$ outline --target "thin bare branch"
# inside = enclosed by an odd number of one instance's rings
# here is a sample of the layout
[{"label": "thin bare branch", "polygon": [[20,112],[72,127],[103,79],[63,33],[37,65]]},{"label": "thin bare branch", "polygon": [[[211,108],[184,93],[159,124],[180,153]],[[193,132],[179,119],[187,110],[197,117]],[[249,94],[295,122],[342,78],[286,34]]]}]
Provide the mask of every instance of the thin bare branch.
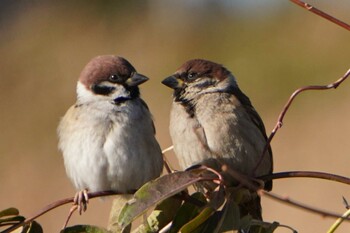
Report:
[{"label": "thin bare branch", "polygon": [[345,208],[349,210],[350,208],[350,206],[346,198],[344,196],[342,197]]},{"label": "thin bare branch", "polygon": [[350,214],[350,210],[348,209],[342,216],[342,218],[338,218],[335,223],[333,223],[329,230],[328,229],[327,233],[334,233],[346,218],[349,218]]},{"label": "thin bare branch", "polygon": [[322,17],[323,18],[324,18],[350,31],[350,25],[320,10],[316,8],[309,4],[299,0],[289,0],[292,2],[313,13]]},{"label": "thin bare branch", "polygon": [[163,154],[169,151],[173,150],[174,146],[172,145],[168,147],[162,151]]},{"label": "thin bare branch", "polygon": [[170,165],[170,164],[165,156],[165,153],[169,151],[173,150],[173,145],[170,146],[162,151],[164,163],[165,168],[168,174],[173,173],[175,171]]},{"label": "thin bare branch", "polygon": [[[228,172],[245,186],[251,190],[256,191],[261,194],[263,194],[275,200],[289,204],[317,214],[328,217],[339,218],[350,221],[350,218],[345,217],[340,214],[330,212],[306,205],[302,203],[292,200],[287,197],[282,197],[274,193],[270,193],[262,189],[248,177],[244,176],[229,169],[225,171]],[[350,179],[346,177],[336,175],[328,173],[321,172],[301,171],[292,171],[288,172],[281,172],[259,177],[256,179],[267,180],[286,178],[316,178],[329,180],[338,182],[350,185]]]},{"label": "thin bare branch", "polygon": [[270,193],[267,192],[262,190],[262,193],[268,197],[274,200],[284,203],[300,208],[309,212],[315,213],[323,216],[324,217],[339,218],[343,219],[347,221],[350,221],[350,218],[346,217],[344,217],[340,214],[323,210],[318,208],[307,205],[294,200],[292,200],[288,197],[283,197],[281,196],[270,192]]},{"label": "thin bare branch", "polygon": [[287,171],[289,172],[284,172],[276,173],[259,177],[257,178],[265,181],[268,180],[272,180],[286,178],[312,178],[325,179],[327,180],[339,182],[345,184],[350,185],[350,178],[333,174],[329,173],[322,172],[308,171]]},{"label": "thin bare branch", "polygon": [[[41,210],[36,214],[31,217],[28,218],[23,222],[13,225],[10,227],[1,232],[2,233],[8,233],[12,232],[20,227],[25,225],[29,223],[48,212],[56,208],[69,203],[73,203],[74,197],[69,197],[71,198],[67,198],[57,201],[56,201],[48,205]],[[88,195],[89,199],[106,196],[121,194],[119,192],[111,191],[101,191],[99,192],[94,192],[88,193]]]},{"label": "thin bare branch", "polygon": [[[223,165],[222,168],[223,171],[227,173],[231,176],[237,181],[239,182],[239,184],[253,191],[257,191],[263,188],[264,186],[263,182],[260,181],[264,179],[255,179],[244,174],[236,170],[232,169],[230,169],[227,165]],[[268,180],[270,179],[265,179]]]},{"label": "thin bare branch", "polygon": [[277,132],[283,125],[283,121],[286,114],[294,100],[299,94],[305,91],[316,90],[322,90],[335,89],[350,76],[350,68],[343,76],[334,82],[327,85],[314,85],[302,87],[293,92],[289,99],[283,108],[279,116],[276,124],[267,140],[267,142],[264,149],[260,159],[255,168],[254,170],[254,174],[255,172],[262,162],[267,153],[267,151],[271,142],[273,138]]},{"label": "thin bare branch", "polygon": [[321,90],[336,89],[341,83],[347,79],[350,74],[350,68],[343,76],[336,81],[330,84],[326,85],[314,85],[302,87],[296,90],[290,97],[279,116],[278,121],[273,131],[274,132],[276,131],[282,126],[284,117],[289,108],[296,97],[302,92],[312,90]]}]

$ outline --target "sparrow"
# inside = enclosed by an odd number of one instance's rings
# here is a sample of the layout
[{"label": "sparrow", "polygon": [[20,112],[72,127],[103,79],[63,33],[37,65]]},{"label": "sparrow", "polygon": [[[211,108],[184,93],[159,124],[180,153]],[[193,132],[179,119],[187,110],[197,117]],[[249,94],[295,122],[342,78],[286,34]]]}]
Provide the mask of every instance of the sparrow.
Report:
[{"label": "sparrow", "polygon": [[[272,173],[273,165],[271,148],[269,146],[266,154],[261,157],[267,142],[267,138],[264,125],[262,120],[252,105],[250,100],[240,89],[235,78],[230,71],[223,66],[211,61],[200,59],[194,59],[186,62],[172,75],[164,79],[161,83],[173,89],[173,99],[170,116],[170,124],[169,129],[176,156],[182,169],[186,169],[192,166],[199,164],[212,168],[221,173],[229,186],[237,182],[223,170],[223,166],[248,176],[256,177]],[[262,219],[260,198],[257,194],[253,200],[240,206],[241,217],[249,214],[256,219]],[[272,181],[267,181],[264,187],[267,191],[272,189]]]},{"label": "sparrow", "polygon": [[147,77],[137,72],[133,66],[124,58],[112,55],[104,55],[93,58],[82,71],[77,83],[77,102],[71,106],[61,120],[58,127],[59,148],[63,154],[64,163],[67,175],[77,190],[82,190],[75,196],[75,204],[82,205],[86,211],[87,191],[91,192],[113,190],[123,194],[135,191],[147,182],[160,176],[163,166],[163,159],[160,147],[155,137],[155,129],[151,114],[146,104],[140,97],[139,85],[147,81]]}]

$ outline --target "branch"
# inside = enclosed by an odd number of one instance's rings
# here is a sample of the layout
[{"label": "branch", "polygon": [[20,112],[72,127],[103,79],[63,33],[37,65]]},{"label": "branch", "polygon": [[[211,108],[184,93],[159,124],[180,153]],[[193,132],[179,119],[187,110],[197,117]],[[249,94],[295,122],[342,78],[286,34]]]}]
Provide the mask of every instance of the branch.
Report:
[{"label": "branch", "polygon": [[349,217],[350,215],[350,209],[348,209],[342,216],[342,218],[338,218],[336,221],[330,228],[327,232],[328,233],[334,233],[336,230],[344,220],[344,219]]},{"label": "branch", "polygon": [[318,9],[307,3],[297,0],[290,0],[290,1],[315,14],[321,16],[321,17],[326,19],[350,31],[350,25],[344,22],[343,22],[336,18]]},{"label": "branch", "polygon": [[259,161],[254,169],[254,174],[255,172],[262,162],[264,157],[267,153],[266,153],[270,145],[273,138],[277,132],[283,125],[283,121],[286,114],[294,100],[299,94],[305,91],[316,90],[322,90],[335,89],[350,76],[350,68],[343,76],[334,82],[327,85],[314,85],[302,87],[293,92],[289,99],[282,110],[279,116],[276,124],[267,140],[265,147]]},{"label": "branch", "polygon": [[172,145],[167,148],[163,150],[162,151],[164,163],[165,168],[168,174],[173,173],[175,170],[171,167],[169,162],[167,160],[165,156],[165,153],[169,151],[173,150],[173,145]]},{"label": "branch", "polygon": [[257,178],[265,181],[270,180],[286,178],[315,178],[324,179],[350,185],[350,178],[333,174],[322,172],[302,171],[291,171],[287,172],[283,172],[271,174],[259,177]]},{"label": "branch", "polygon": [[262,193],[272,199],[281,202],[286,203],[288,204],[302,209],[313,213],[320,214],[324,217],[340,218],[346,220],[346,221],[350,221],[350,218],[346,217],[344,217],[340,214],[335,213],[323,210],[313,207],[307,205],[290,199],[289,197],[283,197],[281,196],[270,192],[270,193],[267,192],[262,190]]},{"label": "branch", "polygon": [[[300,177],[325,179],[342,183],[350,185],[350,179],[346,177],[336,175],[328,173],[321,172],[299,171],[292,171],[288,172],[284,172],[276,173],[260,177],[258,179],[267,180],[286,178],[300,178]],[[313,207],[304,204],[293,200],[287,197],[282,197],[278,195],[273,193],[269,193],[263,190],[261,190],[262,193],[270,198],[302,209],[313,213],[320,214],[325,217],[339,218],[334,225],[336,228],[340,223],[345,220],[350,221],[349,213],[341,215],[341,214],[334,213],[323,210]]]},{"label": "branch", "polygon": [[[0,233],[9,233],[20,227],[25,225],[31,222],[37,218],[54,209],[63,205],[70,203],[72,203],[74,199],[74,197],[69,197],[71,198],[67,198],[56,201],[50,204],[45,207],[32,217],[28,218],[24,221],[14,225],[13,225]],[[89,200],[97,197],[109,196],[112,195],[121,194],[121,193],[114,191],[101,191],[97,192],[94,192],[88,193]]]},{"label": "branch", "polygon": [[271,141],[274,135],[278,129],[282,127],[284,117],[292,103],[296,97],[298,95],[302,92],[312,90],[321,90],[336,89],[341,83],[347,79],[350,74],[350,69],[344,74],[345,75],[333,83],[326,85],[315,85],[302,87],[296,90],[290,97],[279,116],[278,121],[269,138],[270,140],[268,141]]},{"label": "branch", "polygon": [[[249,177],[243,176],[239,173],[233,170],[228,168],[222,169],[227,172],[232,176],[238,180],[246,187],[251,190],[256,191],[261,194],[263,194],[275,200],[286,203],[290,205],[295,206],[314,213],[320,214],[323,216],[336,218],[344,220],[350,221],[350,217],[349,219],[348,216],[330,212],[313,207],[304,204],[290,199],[287,197],[282,197],[276,194],[267,192],[260,187],[256,184]],[[291,171],[289,172],[284,172],[276,173],[259,177],[257,179],[265,180],[269,180],[285,178],[295,178],[299,177],[308,178],[316,178],[329,180],[338,182],[350,185],[350,179],[346,177],[336,175],[328,173],[321,172],[301,171]]]}]

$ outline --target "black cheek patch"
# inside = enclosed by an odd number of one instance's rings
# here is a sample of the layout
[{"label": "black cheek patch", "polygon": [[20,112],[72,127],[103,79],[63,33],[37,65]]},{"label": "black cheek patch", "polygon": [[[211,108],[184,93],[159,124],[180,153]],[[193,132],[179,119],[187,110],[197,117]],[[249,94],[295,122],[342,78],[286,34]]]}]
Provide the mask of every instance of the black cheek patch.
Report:
[{"label": "black cheek patch", "polygon": [[131,100],[131,98],[129,97],[119,97],[113,100],[113,102],[114,104],[119,105],[129,100]]},{"label": "black cheek patch", "polygon": [[132,100],[139,97],[140,96],[140,92],[138,87],[137,86],[131,87],[129,87],[125,85],[124,88],[129,91],[129,96],[123,96],[117,97],[117,98],[113,100],[114,104],[119,105],[129,100]]},{"label": "black cheek patch", "polygon": [[175,101],[181,103],[182,107],[183,105],[185,109],[190,118],[193,118],[195,114],[195,108],[194,104],[192,104],[190,100],[183,98],[182,96],[184,92],[184,88],[180,89],[175,89],[173,94],[174,98]]},{"label": "black cheek patch", "polygon": [[125,86],[125,88],[129,91],[130,95],[130,99],[134,99],[139,97],[140,96],[140,92],[138,86],[128,87],[130,86]]},{"label": "black cheek patch", "polygon": [[116,89],[114,87],[99,85],[93,85],[92,84],[91,89],[95,94],[102,95],[108,95]]}]

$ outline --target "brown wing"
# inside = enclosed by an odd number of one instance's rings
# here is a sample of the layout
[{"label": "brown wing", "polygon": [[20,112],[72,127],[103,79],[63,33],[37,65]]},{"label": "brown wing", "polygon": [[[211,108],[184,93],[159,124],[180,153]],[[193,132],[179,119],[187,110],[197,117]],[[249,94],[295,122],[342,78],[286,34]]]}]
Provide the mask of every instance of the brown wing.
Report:
[{"label": "brown wing", "polygon": [[[233,90],[233,92],[238,99],[245,108],[251,118],[251,120],[257,127],[259,129],[266,140],[266,143],[268,138],[267,137],[265,127],[263,122],[261,118],[252,105],[251,102],[247,96],[246,96],[238,87]],[[269,156],[271,164],[271,168],[270,173],[271,174],[273,170],[273,158],[271,146],[269,144],[268,151],[268,155],[264,155]],[[272,181],[269,181],[265,183],[265,189],[269,191],[272,190]]]},{"label": "brown wing", "polygon": [[[149,111],[149,107],[148,106],[144,100],[140,98],[140,100],[143,106]],[[156,129],[153,121],[153,117],[151,115],[152,119],[152,124],[154,135],[156,135]]]}]

